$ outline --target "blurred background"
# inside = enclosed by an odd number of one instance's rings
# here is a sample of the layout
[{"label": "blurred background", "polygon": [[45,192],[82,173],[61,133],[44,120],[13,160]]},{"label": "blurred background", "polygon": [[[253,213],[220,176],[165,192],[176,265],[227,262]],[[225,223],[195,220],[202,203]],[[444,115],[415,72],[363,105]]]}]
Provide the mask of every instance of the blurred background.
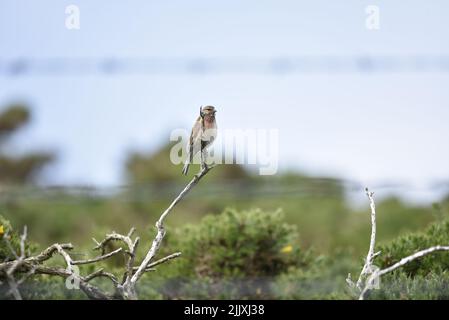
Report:
[{"label": "blurred background", "polygon": [[[217,215],[227,208],[242,210],[258,208],[271,213],[281,208],[288,223],[297,226],[300,246],[331,254],[344,250],[359,258],[367,249],[370,226],[364,187],[368,185],[378,198],[379,240],[384,241],[423,228],[446,215],[449,201],[449,151],[447,147],[449,108],[449,30],[447,1],[345,1],[344,5],[330,0],[306,1],[126,1],[50,1],[2,0],[0,6],[0,214],[16,226],[28,225],[31,238],[44,246],[53,242],[70,241],[89,248],[91,236],[114,230],[125,232],[132,226],[139,226],[142,233],[149,231],[156,218],[188,180],[169,160],[169,133],[176,128],[190,129],[201,105],[216,105],[219,129],[280,129],[279,174],[263,177],[244,166],[226,165],[215,168],[175,211],[167,223],[174,228],[197,222],[207,214]],[[72,4],[79,10],[79,29],[68,29],[66,8]],[[371,15],[366,10],[371,4],[378,8],[378,25],[374,29],[367,26]]]}]

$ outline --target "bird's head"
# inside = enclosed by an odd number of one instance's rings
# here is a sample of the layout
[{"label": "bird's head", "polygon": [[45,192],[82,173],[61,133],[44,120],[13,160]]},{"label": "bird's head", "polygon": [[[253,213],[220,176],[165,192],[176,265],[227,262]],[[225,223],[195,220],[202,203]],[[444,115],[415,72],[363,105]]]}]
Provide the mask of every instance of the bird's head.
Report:
[{"label": "bird's head", "polygon": [[200,113],[201,117],[205,118],[209,120],[214,120],[216,112],[217,112],[213,106],[206,106],[203,108],[202,106],[200,109]]}]

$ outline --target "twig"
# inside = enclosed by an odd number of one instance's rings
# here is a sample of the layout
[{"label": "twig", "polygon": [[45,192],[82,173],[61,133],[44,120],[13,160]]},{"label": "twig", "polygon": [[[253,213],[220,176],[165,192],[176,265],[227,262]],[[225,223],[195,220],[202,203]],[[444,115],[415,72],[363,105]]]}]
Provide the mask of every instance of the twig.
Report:
[{"label": "twig", "polygon": [[374,287],[374,283],[379,280],[381,276],[394,270],[414,260],[436,251],[449,251],[449,246],[442,246],[440,245],[431,247],[417,252],[400,260],[400,261],[387,268],[380,270],[378,268],[374,268],[373,263],[375,257],[380,254],[381,251],[374,253],[376,234],[376,210],[373,192],[369,192],[368,188],[365,189],[370,203],[371,213],[371,223],[372,227],[371,232],[370,247],[363,267],[358,280],[355,285],[351,279],[351,274],[348,274],[346,281],[351,289],[358,289],[359,293],[359,300],[364,300],[366,293]]},{"label": "twig", "polygon": [[177,252],[170,255],[156,261],[149,264],[148,264],[147,268],[152,268],[156,266],[164,263],[175,258],[179,257],[181,254],[181,252]]},{"label": "twig", "polygon": [[380,254],[380,252],[374,253],[375,244],[376,238],[376,210],[374,198],[374,192],[370,192],[366,187],[365,191],[370,203],[371,215],[371,233],[370,244],[367,256],[365,260],[365,263],[359,276],[359,278],[356,284],[360,291],[362,288],[362,283],[365,277],[373,272],[373,262],[375,257]]},{"label": "twig", "polygon": [[[154,271],[154,267],[180,256],[180,252],[174,253],[156,261],[151,262],[158,251],[165,234],[164,222],[168,215],[173,209],[184,197],[213,167],[204,166],[193,178],[161,215],[156,223],[157,233],[148,252],[139,266],[134,266],[139,240],[137,236],[133,242],[131,238],[136,228],[132,228],[126,236],[114,232],[108,235],[100,242],[92,238],[96,245],[94,250],[101,250],[101,255],[90,259],[78,260],[73,260],[67,251],[73,249],[73,245],[69,243],[62,244],[56,243],[50,246],[35,256],[27,257],[25,252],[26,226],[21,237],[20,250],[20,256],[16,253],[7,239],[7,235],[4,237],[15,259],[11,261],[0,263],[0,273],[5,273],[10,288],[9,293],[17,299],[22,298],[17,287],[33,274],[44,274],[66,278],[71,277],[78,282],[81,290],[91,299],[112,299],[116,298],[131,299],[136,299],[135,285],[145,272]],[[73,266],[95,263],[116,255],[124,251],[128,256],[122,282],[119,283],[115,275],[100,269],[84,277],[78,274],[78,269]],[[105,277],[110,279],[114,284],[116,292],[113,296],[105,293],[97,287],[93,286],[88,282],[98,277]],[[42,264],[51,258],[56,253],[62,256],[67,268],[53,267],[48,267]],[[112,241],[122,241],[126,247],[125,251],[122,247],[105,254],[107,244]],[[14,272],[26,273],[18,282],[14,278]]]},{"label": "twig", "polygon": [[119,248],[111,252],[91,259],[82,260],[78,260],[72,261],[72,265],[78,265],[94,263],[99,261],[104,260],[119,253],[123,250],[123,248]]},{"label": "twig", "polygon": [[443,246],[437,245],[439,246],[434,246],[417,252],[411,255],[401,259],[400,261],[387,268],[378,271],[374,271],[366,281],[367,285],[363,288],[359,297],[359,300],[363,300],[367,292],[372,288],[372,284],[377,280],[383,275],[387,273],[391,272],[397,269],[414,260],[422,257],[436,251],[449,251],[449,246]]},{"label": "twig", "polygon": [[[96,243],[96,247],[94,247],[94,250],[102,249],[102,254],[104,254],[106,246],[109,242],[114,241],[121,241],[126,245],[129,252],[132,252],[133,248],[133,242],[130,236],[126,236],[119,234],[115,232],[110,233],[112,234],[107,234],[105,238],[100,242],[96,241],[93,237],[94,242]],[[133,227],[129,233],[130,234],[132,234],[134,228]]]},{"label": "twig", "polygon": [[124,283],[130,283],[133,273],[133,269],[136,253],[138,244],[141,238],[137,237],[134,242],[128,262],[126,266],[126,274],[124,278]]},{"label": "twig", "polygon": [[79,282],[80,287],[86,295],[92,299],[110,299],[111,297],[104,293],[98,288],[90,284],[83,278],[75,272],[74,272],[72,259],[69,255],[61,246],[57,244],[56,248],[58,252],[64,259],[67,265],[67,269],[66,270],[75,280]]},{"label": "twig", "polygon": [[112,273],[106,272],[102,269],[100,269],[91,274],[85,277],[84,276],[84,281],[87,282],[88,282],[97,277],[106,277],[110,279],[115,285],[118,285],[119,283],[117,279]]},{"label": "twig", "polygon": [[135,231],[134,227],[130,229],[130,230],[126,236],[115,232],[106,235],[105,239],[100,242],[93,238],[93,240],[96,244],[95,250],[101,249],[102,253],[104,253],[107,244],[112,241],[121,241],[126,245],[127,249],[125,252],[129,255],[125,266],[126,270],[123,276],[122,284],[129,283],[131,279],[133,272],[133,267],[138,245],[141,238],[137,237],[134,241],[130,238]]},{"label": "twig", "polygon": [[[152,271],[156,270],[153,268],[158,265],[162,264],[168,261],[176,258],[180,256],[181,254],[181,252],[177,252],[170,255],[156,261],[149,264],[146,269],[145,271]],[[134,272],[138,270],[138,267],[134,267],[133,269],[133,273]]]},{"label": "twig", "polygon": [[144,273],[148,266],[151,260],[156,254],[165,235],[164,221],[168,215],[180,200],[206,175],[213,167],[204,166],[199,174],[194,176],[190,182],[173,201],[170,205],[162,214],[157,222],[156,221],[157,234],[153,242],[151,247],[146,256],[131,279],[131,286],[135,286],[136,283]]},{"label": "twig", "polygon": [[18,268],[22,265],[24,260],[26,256],[25,248],[25,244],[27,236],[27,228],[28,227],[24,226],[23,232],[20,238],[20,256],[16,253],[14,249],[8,239],[7,233],[3,238],[11,252],[16,258],[16,259],[6,271],[6,276],[8,284],[11,289],[7,292],[10,294],[17,300],[22,300],[22,297],[20,293],[19,288],[20,284],[24,282],[26,276],[17,282],[15,279],[14,274]]},{"label": "twig", "polygon": [[72,250],[74,246],[70,243],[60,244],[57,243],[50,246],[43,251],[38,255],[34,257],[29,258],[30,261],[41,263],[49,259],[53,256],[54,253],[58,251],[57,248],[58,246],[65,250]]}]

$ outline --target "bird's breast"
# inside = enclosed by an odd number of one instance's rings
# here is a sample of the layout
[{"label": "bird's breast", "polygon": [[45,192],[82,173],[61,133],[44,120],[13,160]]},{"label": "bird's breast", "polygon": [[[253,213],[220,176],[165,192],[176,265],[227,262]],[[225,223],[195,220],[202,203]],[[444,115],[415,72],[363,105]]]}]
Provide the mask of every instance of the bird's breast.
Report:
[{"label": "bird's breast", "polygon": [[217,135],[217,126],[215,121],[211,122],[207,121],[205,121],[204,126],[204,131],[202,134],[202,139],[200,140],[206,141],[213,142],[213,141]]}]

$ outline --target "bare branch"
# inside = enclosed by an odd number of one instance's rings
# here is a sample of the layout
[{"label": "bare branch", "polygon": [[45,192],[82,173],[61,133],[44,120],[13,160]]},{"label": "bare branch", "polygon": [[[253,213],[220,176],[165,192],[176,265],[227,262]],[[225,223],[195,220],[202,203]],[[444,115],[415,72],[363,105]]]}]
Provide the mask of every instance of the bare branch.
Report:
[{"label": "bare branch", "polygon": [[[10,283],[10,288],[6,294],[7,295],[13,295],[13,297],[17,300],[21,300],[22,298],[20,293],[18,289],[27,279],[35,273],[35,269],[37,268],[31,268],[20,280],[16,281],[13,280],[15,280],[12,276],[12,275],[8,278],[14,282]],[[12,283],[12,287],[11,285]]]},{"label": "bare branch", "polygon": [[152,268],[156,266],[164,263],[175,258],[179,257],[181,254],[181,252],[177,252],[170,255],[158,260],[154,262],[149,264],[147,267],[148,268]]},{"label": "bare branch", "polygon": [[156,221],[157,234],[153,242],[151,247],[146,256],[131,279],[131,286],[135,286],[136,283],[144,273],[148,266],[150,262],[156,254],[165,235],[164,221],[168,215],[179,202],[212,168],[210,167],[204,166],[200,172],[196,175],[193,178],[190,182],[180,193],[173,201],[170,205],[162,214],[157,222]]},{"label": "bare branch", "polygon": [[109,253],[96,257],[91,259],[81,260],[72,261],[72,265],[78,265],[94,263],[99,261],[104,260],[119,253],[123,250],[123,248],[119,248]]},{"label": "bare branch", "polygon": [[59,276],[64,278],[70,276],[72,273],[66,269],[59,268],[57,267],[37,266],[35,269],[35,273],[37,274],[41,274],[50,275]]},{"label": "bare branch", "polygon": [[367,187],[365,190],[370,202],[371,214],[371,221],[372,227],[370,245],[368,253],[365,262],[358,280],[356,284],[351,280],[351,274],[348,274],[346,281],[351,289],[358,289],[360,294],[359,296],[359,300],[363,300],[367,292],[373,288],[375,283],[379,280],[381,276],[397,269],[414,260],[436,251],[449,251],[449,246],[442,246],[440,245],[431,247],[417,252],[400,260],[400,261],[387,268],[380,270],[373,266],[373,259],[381,253],[381,251],[374,253],[376,233],[376,211],[374,197],[373,198],[374,193],[369,191]]},{"label": "bare branch", "polygon": [[31,276],[35,273],[36,269],[36,267],[32,267],[19,281],[17,281],[18,286],[19,286],[23,283]]},{"label": "bare branch", "polygon": [[[114,241],[121,241],[126,245],[129,252],[132,252],[134,244],[130,237],[119,234],[115,232],[106,235],[105,239],[104,239],[100,242],[99,242],[94,239],[93,239],[97,244],[95,248],[93,249],[96,250],[101,249],[103,254],[104,254],[106,246],[109,242]],[[132,228],[130,232],[131,234],[132,232],[131,231],[135,228]]]},{"label": "bare branch", "polygon": [[[5,273],[10,287],[10,293],[17,299],[22,299],[17,287],[33,274],[41,274],[71,278],[77,281],[81,290],[91,299],[113,299],[117,298],[128,299],[137,299],[135,288],[137,282],[145,272],[154,271],[154,267],[160,265],[180,256],[180,252],[174,253],[156,261],[151,262],[158,251],[165,234],[164,222],[167,216],[184,197],[212,168],[205,166],[186,186],[162,214],[156,223],[157,233],[148,252],[139,266],[134,266],[140,238],[136,237],[134,242],[131,238],[136,229],[132,227],[126,236],[115,232],[109,234],[100,242],[92,238],[95,243],[95,250],[101,250],[101,255],[93,258],[80,260],[73,260],[67,251],[73,249],[73,245],[69,243],[62,244],[56,243],[50,246],[38,254],[27,258],[25,251],[26,227],[21,237],[20,256],[15,252],[8,241],[8,245],[16,260],[0,263],[0,272]],[[115,275],[100,269],[84,277],[78,274],[77,265],[92,264],[107,259],[120,253],[127,253],[126,269],[124,273],[122,283],[119,283]],[[105,293],[97,287],[88,282],[99,277],[105,277],[111,280],[115,287],[115,295],[110,295]],[[56,252],[65,260],[66,268],[56,267],[48,267],[42,264],[53,257]],[[126,249],[121,247],[111,252],[105,253],[107,246],[112,241],[122,241]],[[14,278],[14,272],[26,273],[18,282]]]},{"label": "bare branch", "polygon": [[19,255],[17,253],[13,247],[12,246],[9,240],[8,241],[9,236],[8,232],[6,232],[3,237],[4,242],[5,240],[6,245],[11,253],[12,253],[16,260],[20,259]]},{"label": "bare branch", "polygon": [[65,250],[72,250],[74,246],[70,243],[60,244],[57,243],[52,245],[43,251],[38,255],[34,257],[29,258],[30,261],[32,261],[40,263],[45,261],[51,258],[55,252],[59,251],[58,250],[57,248],[58,246]]},{"label": "bare branch", "polygon": [[378,272],[378,276],[381,276],[394,270],[418,258],[419,258],[436,251],[449,251],[449,246],[443,246],[437,245],[439,246],[434,246],[417,252],[407,257],[403,258],[398,262],[393,265]]},{"label": "bare branch", "polygon": [[104,293],[98,288],[90,284],[86,281],[73,270],[73,263],[71,258],[67,252],[58,244],[56,244],[56,248],[58,252],[64,259],[67,265],[66,271],[70,274],[68,275],[71,276],[79,282],[80,287],[87,296],[92,299],[110,299],[111,297]]},{"label": "bare branch", "polygon": [[67,267],[70,271],[72,268],[72,262],[71,258],[63,248],[58,244],[56,244],[56,248],[58,252],[64,259],[67,265]]},{"label": "bare branch", "polygon": [[120,241],[124,243],[128,249],[124,252],[128,254],[128,256],[125,267],[126,267],[125,274],[124,272],[122,283],[130,282],[133,272],[133,268],[136,254],[138,245],[141,238],[137,237],[134,241],[130,238],[135,231],[135,229],[133,226],[126,236],[115,232],[106,235],[105,239],[99,242],[95,239],[93,239],[96,244],[95,250],[101,249],[104,254],[107,243],[114,241]]},{"label": "bare branch", "polygon": [[95,249],[96,248],[101,246],[100,241],[99,243],[96,239],[92,237],[92,239],[96,245]]},{"label": "bare branch", "polygon": [[360,291],[362,288],[362,283],[365,277],[373,272],[372,267],[373,261],[375,257],[381,253],[379,251],[374,255],[374,251],[376,236],[376,210],[374,198],[374,192],[370,192],[366,187],[365,191],[370,203],[371,213],[371,227],[372,225],[371,232],[370,245],[368,253],[363,267],[358,280],[356,284]]},{"label": "bare branch", "polygon": [[[133,273],[133,268],[136,255],[137,247],[139,243],[140,239],[138,236],[135,240],[134,244],[133,244],[129,259],[128,260],[126,268],[126,273],[124,277],[124,283],[129,283],[131,280]],[[133,230],[132,228],[129,234],[132,234]]]},{"label": "bare branch", "polygon": [[20,257],[23,259],[25,258],[26,254],[25,248],[25,244],[27,236],[27,227],[25,224],[23,231],[22,236],[21,234],[20,247],[20,253],[21,253]]},{"label": "bare branch", "polygon": [[16,258],[7,270],[6,275],[7,281],[10,288],[8,292],[10,294],[17,300],[23,300],[19,290],[19,286],[25,279],[23,277],[19,284],[15,279],[14,274],[18,268],[22,265],[26,256],[25,248],[25,244],[27,236],[27,228],[28,227],[24,226],[23,232],[20,238],[20,256],[16,253],[14,249],[8,239],[8,234],[5,235],[4,240],[11,252]]},{"label": "bare branch", "polygon": [[[146,269],[145,272],[151,271],[155,271],[154,267],[158,265],[162,264],[168,261],[176,258],[180,256],[181,254],[181,252],[177,252],[170,255],[156,261],[149,264]],[[138,270],[138,267],[134,267],[133,269],[133,273],[134,272]]]},{"label": "bare branch", "polygon": [[381,270],[373,272],[366,282],[369,284],[364,287],[359,297],[359,300],[363,300],[367,292],[372,288],[372,284],[380,277],[385,274],[393,271],[416,259],[420,258],[436,251],[449,251],[449,246],[443,246],[437,245],[439,246],[434,246],[417,252],[411,255],[401,259],[400,261],[396,263],[391,266]]},{"label": "bare branch", "polygon": [[85,277],[84,276],[84,281],[87,282],[88,282],[95,278],[100,277],[106,277],[110,279],[114,284],[114,285],[118,285],[119,283],[116,277],[111,273],[105,272],[102,268],[100,269]]},{"label": "bare branch", "polygon": [[132,227],[127,235],[128,239],[129,238],[133,235],[134,231],[135,233],[135,229],[136,228]]}]

